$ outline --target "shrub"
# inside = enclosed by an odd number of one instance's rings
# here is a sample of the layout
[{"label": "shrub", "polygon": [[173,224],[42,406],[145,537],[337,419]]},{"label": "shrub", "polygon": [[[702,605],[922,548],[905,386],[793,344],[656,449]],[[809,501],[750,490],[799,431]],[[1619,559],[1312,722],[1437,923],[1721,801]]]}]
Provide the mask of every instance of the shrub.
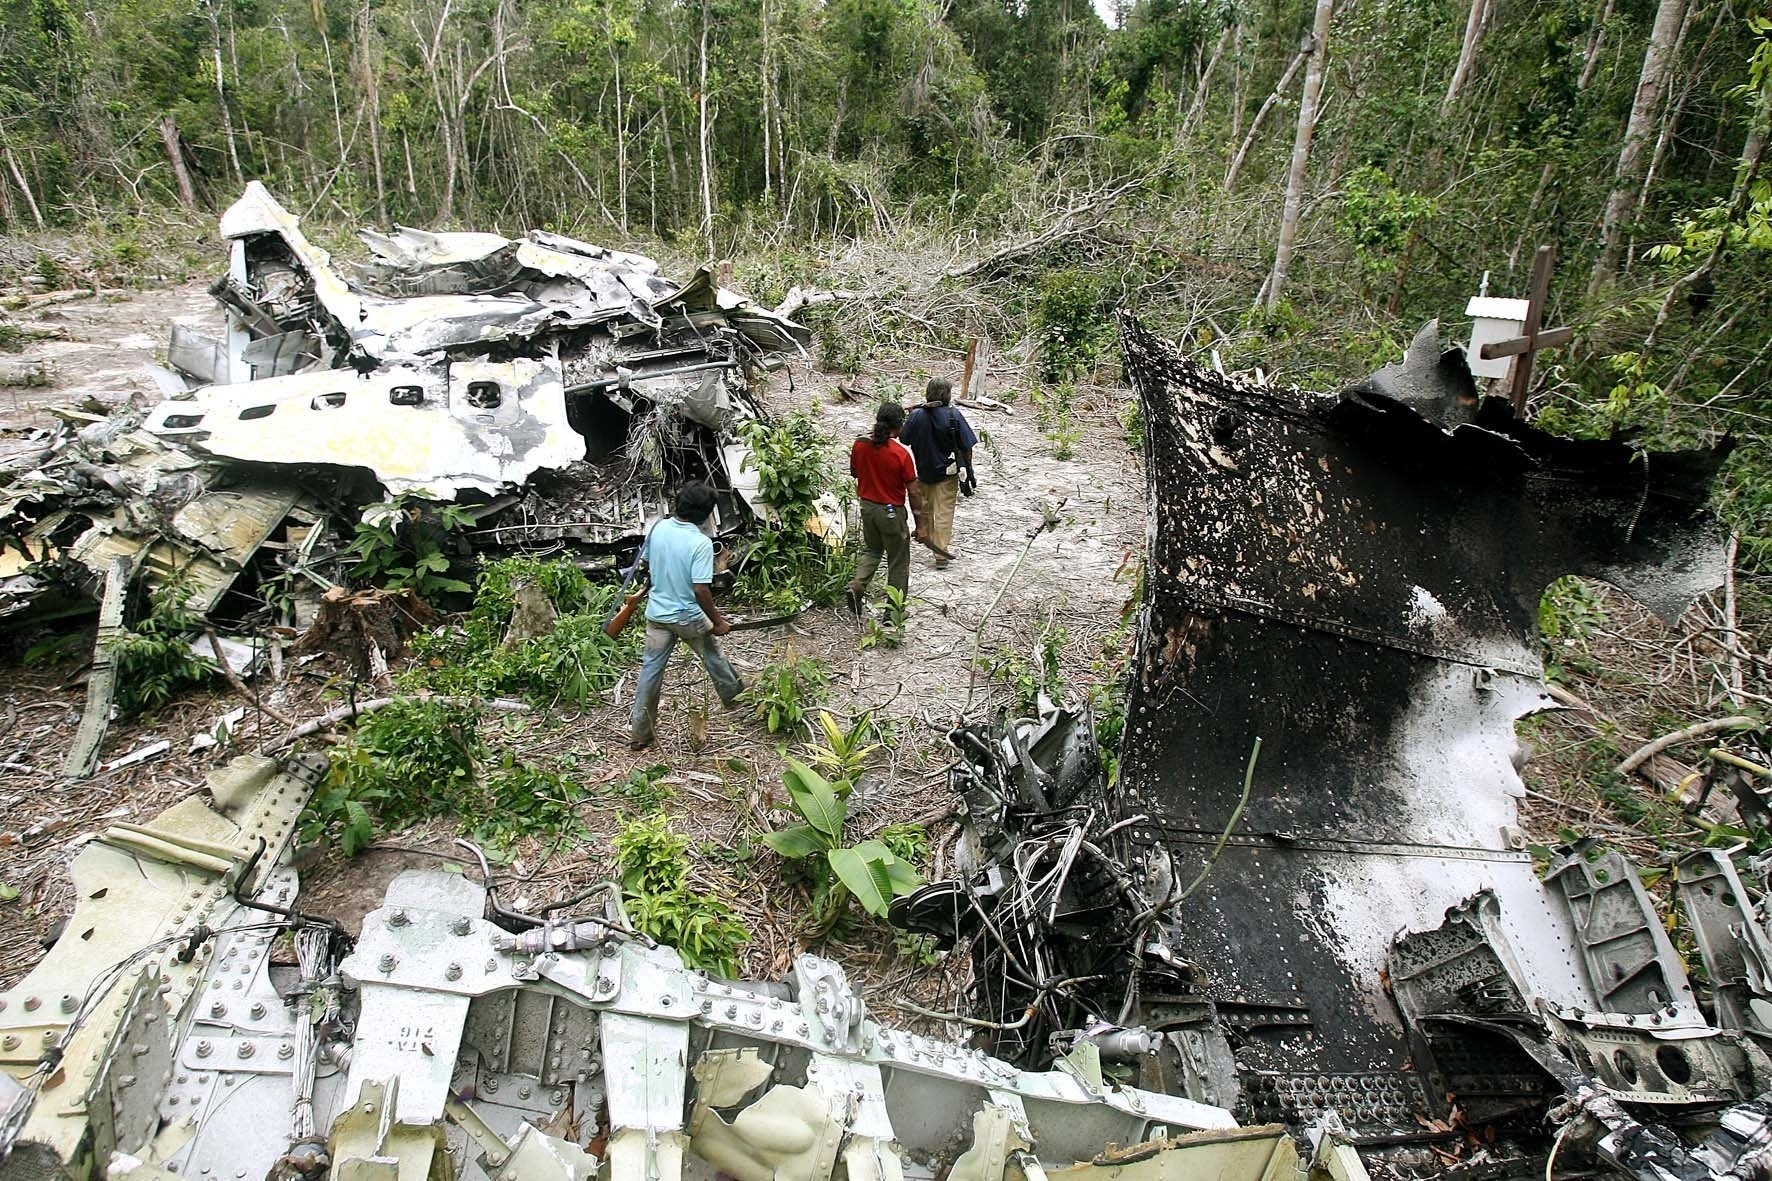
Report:
[{"label": "shrub", "polygon": [[370,843],[375,823],[395,828],[433,816],[451,813],[471,816],[477,766],[487,753],[478,733],[478,711],[438,701],[405,698],[364,717],[348,740],[333,751],[328,780],[310,803],[302,821],[302,839],[311,841],[339,826],[342,851],[349,857]]},{"label": "shrub", "polygon": [[1105,286],[1101,277],[1076,270],[1065,270],[1048,274],[1040,281],[1038,298],[1032,317],[1045,378],[1054,381],[1067,380],[1094,366],[1112,337]]},{"label": "shrub", "polygon": [[663,812],[629,821],[614,840],[626,911],[633,926],[654,939],[675,948],[688,966],[729,977],[737,974],[737,952],[751,935],[732,909],[714,897],[688,889],[688,838],[676,833]]},{"label": "shrub", "polygon": [[[920,886],[923,881],[904,852],[921,856],[926,850],[926,835],[919,846],[917,839],[922,830],[916,826],[894,825],[879,837],[848,847],[842,841],[852,783],[847,780],[829,781],[806,765],[789,757],[783,781],[800,824],[763,835],[764,842],[791,864],[807,885],[811,896],[811,923],[816,934],[825,934],[842,921],[851,898],[874,917],[884,917],[892,900]],[[886,840],[888,831],[897,848]]]},{"label": "shrub", "polygon": [[744,696],[769,734],[798,734],[803,732],[807,715],[823,701],[828,691],[828,674],[822,661],[812,657],[800,657],[789,648],[783,659],[765,666],[745,692]]},{"label": "shrub", "polygon": [[202,620],[185,605],[189,592],[189,579],[178,576],[151,593],[147,615],[117,636],[111,650],[116,666],[116,705],[124,715],[162,707],[187,688],[206,682],[218,672],[217,665],[192,653],[187,637],[202,627]]}]

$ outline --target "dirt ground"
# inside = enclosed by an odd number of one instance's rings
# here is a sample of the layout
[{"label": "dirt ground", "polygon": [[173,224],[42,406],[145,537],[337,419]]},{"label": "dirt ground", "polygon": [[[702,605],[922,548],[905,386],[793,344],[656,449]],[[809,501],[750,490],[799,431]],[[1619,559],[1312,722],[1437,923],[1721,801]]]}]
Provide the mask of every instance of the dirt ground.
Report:
[{"label": "dirt ground", "polygon": [[[1142,476],[1116,417],[1125,392],[1084,389],[1072,410],[1084,434],[1071,459],[1058,460],[1027,404],[968,412],[989,443],[975,457],[980,489],[958,507],[952,566],[937,572],[930,552],[914,546],[909,622],[902,647],[862,650],[863,624],[843,611],[812,610],[784,628],[733,634],[725,649],[747,678],[789,649],[824,661],[832,678],[828,706],[841,720],[868,710],[893,739],[855,795],[852,814],[863,831],[910,819],[931,825],[932,877],[944,874],[952,835],[945,732],[961,718],[983,718],[1008,698],[1006,689],[973,672],[975,643],[986,665],[1006,647],[1029,657],[1041,628],[1065,629],[1064,682],[1077,694],[1102,678],[1102,645],[1125,611],[1145,527]],[[797,902],[773,855],[747,838],[789,819],[779,811],[782,743],[751,719],[706,709],[712,694],[699,667],[683,652],[670,670],[655,749],[637,755],[626,749],[628,680],[610,702],[585,712],[501,717],[489,739],[535,761],[570,752],[581,760],[588,839],[568,849],[521,846],[500,872],[505,898],[525,909],[561,899],[609,873],[622,806],[612,789],[639,768],[665,764],[675,797],[666,806],[678,827],[696,839],[695,884],[729,899],[753,930],[743,967],[753,977],[778,978],[804,944]],[[80,679],[91,644],[91,625],[75,625],[60,663],[25,663],[20,652],[44,636],[17,637],[0,664],[0,879],[18,897],[0,904],[0,987],[24,974],[41,954],[41,941],[73,904],[66,866],[82,845],[115,820],[141,822],[202,785],[206,771],[282,732],[284,725],[222,688],[188,695],[155,715],[114,723],[102,751],[106,764],[161,738],[172,742],[169,755],[144,764],[102,769],[92,780],[65,784],[58,774],[85,699]],[[212,305],[199,283],[164,290],[67,303],[19,319],[66,335],[33,342],[19,359],[50,361],[55,381],[46,388],[0,390],[0,462],[26,449],[54,405],[115,406],[158,397],[148,371],[175,320],[214,327]],[[386,835],[354,861],[325,849],[303,862],[303,908],[355,925],[401,868],[444,860],[466,864],[447,825],[437,823]],[[869,397],[848,401],[836,389],[846,379],[802,365],[777,377],[765,400],[776,412],[802,408],[813,412],[841,449],[872,422],[874,388],[916,390],[930,372],[958,377],[958,359],[935,355],[859,379]],[[842,961],[883,1011],[902,993],[950,1006],[962,967],[906,953],[880,925],[859,924],[821,949]],[[250,690],[286,717],[310,718],[334,704],[326,683],[287,666],[282,685],[261,674]],[[241,703],[248,707],[229,748],[189,753],[190,739]],[[706,739],[691,743],[691,715],[708,713]],[[993,374],[999,393],[1016,384],[1017,374]],[[1050,512],[1058,524],[1029,539]]]}]

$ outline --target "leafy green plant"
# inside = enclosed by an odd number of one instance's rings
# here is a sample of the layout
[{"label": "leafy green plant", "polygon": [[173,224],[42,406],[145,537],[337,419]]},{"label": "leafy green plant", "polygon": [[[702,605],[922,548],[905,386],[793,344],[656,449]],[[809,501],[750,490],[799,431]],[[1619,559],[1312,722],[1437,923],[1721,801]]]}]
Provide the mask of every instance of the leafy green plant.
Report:
[{"label": "leafy green plant", "polygon": [[881,618],[868,618],[866,629],[858,644],[862,649],[887,648],[898,648],[903,642],[908,615],[905,593],[890,585],[885,588],[886,607]]},{"label": "leafy green plant", "polygon": [[427,598],[442,593],[466,593],[470,585],[449,575],[451,564],[443,546],[448,535],[473,523],[465,508],[410,492],[364,508],[352,539],[345,547],[345,555],[353,561],[351,576],[374,585],[410,589]]},{"label": "leafy green plant", "polygon": [[1040,281],[1038,298],[1031,316],[1045,378],[1055,381],[1067,380],[1095,365],[1112,337],[1106,286],[1100,275],[1078,270],[1062,270],[1045,275]]},{"label": "leafy green plant", "polygon": [[823,662],[816,658],[799,656],[789,647],[782,659],[765,666],[745,691],[744,698],[770,734],[802,734],[808,713],[818,707],[828,692],[829,677]]},{"label": "leafy green plant", "polygon": [[763,528],[757,532],[735,564],[735,597],[773,612],[789,612],[807,605],[830,606],[841,600],[845,587],[854,574],[855,554],[852,546],[836,544],[803,529]]},{"label": "leafy green plant", "polygon": [[[413,648],[419,660],[401,679],[407,687],[454,695],[473,696],[518,695],[543,708],[563,702],[582,709],[610,690],[637,659],[643,631],[634,627],[613,640],[602,631],[602,620],[620,598],[619,587],[592,585],[571,562],[516,558],[482,564],[477,574],[474,606],[458,623],[414,637]],[[510,644],[505,644],[519,588],[528,584],[539,587],[559,614],[552,632]]]},{"label": "leafy green plant", "polygon": [[614,794],[629,808],[638,814],[649,814],[655,812],[667,801],[675,797],[675,791],[668,785],[660,781],[668,775],[669,769],[663,765],[656,765],[651,767],[634,770],[625,780],[613,786]]},{"label": "leafy green plant", "polygon": [[1585,644],[1605,622],[1606,616],[1602,598],[1594,588],[1576,576],[1565,576],[1552,583],[1541,596],[1538,614],[1538,621],[1541,641],[1548,648],[1554,646],[1579,646]]},{"label": "leafy green plant", "polygon": [[675,948],[688,966],[729,977],[737,974],[738,952],[751,936],[747,928],[730,907],[710,895],[691,890],[687,884],[689,839],[674,830],[664,813],[628,821],[613,840],[627,915],[635,927],[660,942]]},{"label": "leafy green plant", "polygon": [[1082,431],[1077,422],[1073,407],[1075,388],[1068,380],[1047,391],[1039,386],[1034,389],[1037,422],[1053,446],[1053,458],[1063,461],[1074,458],[1076,445],[1082,439]]},{"label": "leafy green plant", "polygon": [[740,432],[750,452],[743,465],[757,475],[760,493],[773,509],[782,530],[802,531],[814,513],[815,501],[830,488],[834,478],[830,458],[832,442],[809,415],[797,411],[772,422],[751,421]]},{"label": "leafy green plant", "polygon": [[[884,917],[892,899],[912,891],[923,882],[915,867],[882,836],[849,847],[842,842],[852,784],[847,780],[830,781],[808,766],[790,757],[782,780],[801,824],[762,835],[766,844],[796,868],[811,892],[811,926],[817,934],[827,933],[843,919],[851,898],[874,917]],[[893,839],[906,852],[916,846],[906,826],[894,826]]]},{"label": "leafy green plant", "polygon": [[448,703],[424,699],[401,699],[363,718],[347,741],[333,750],[328,779],[311,801],[301,820],[301,839],[311,842],[337,829],[342,851],[351,857],[368,844],[376,824],[394,829],[436,815],[475,815],[476,769],[488,753],[478,733],[478,711]]},{"label": "leafy green plant", "polygon": [[185,689],[205,683],[219,671],[215,664],[192,653],[187,636],[202,629],[202,619],[185,604],[191,587],[187,578],[176,576],[151,593],[147,614],[116,637],[111,650],[116,666],[116,705],[126,715],[163,707]]},{"label": "leafy green plant", "polygon": [[1129,448],[1135,452],[1142,454],[1144,450],[1145,438],[1145,429],[1141,406],[1135,398],[1124,404],[1118,416],[1123,432],[1123,436]]},{"label": "leafy green plant", "polygon": [[487,776],[485,788],[468,818],[474,837],[502,851],[525,837],[540,837],[557,846],[579,837],[586,831],[577,807],[587,794],[578,782],[559,772],[546,770],[504,751],[498,766]]},{"label": "leafy green plant", "polygon": [[836,779],[853,782],[863,771],[870,756],[881,748],[880,743],[867,741],[875,731],[871,711],[856,715],[847,728],[841,727],[831,713],[822,709],[817,712],[818,727],[823,737],[822,743],[816,741],[804,747],[808,763]]}]

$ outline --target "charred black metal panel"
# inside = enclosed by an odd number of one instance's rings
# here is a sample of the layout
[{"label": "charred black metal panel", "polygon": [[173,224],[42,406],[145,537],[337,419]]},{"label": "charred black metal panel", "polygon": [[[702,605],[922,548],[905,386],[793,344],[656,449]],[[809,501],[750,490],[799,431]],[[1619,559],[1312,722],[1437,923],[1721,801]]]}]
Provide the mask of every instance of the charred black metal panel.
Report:
[{"label": "charred black metal panel", "polygon": [[1143,834],[1170,846],[1180,882],[1195,876],[1239,806],[1245,762],[1258,735],[1264,742],[1253,790],[1232,837],[1199,890],[1176,911],[1171,942],[1208,972],[1215,999],[1252,1006],[1303,1004],[1312,1025],[1252,1034],[1238,1053],[1245,1066],[1328,1075],[1404,1069],[1409,1045],[1380,980],[1389,937],[1405,925],[1433,926],[1447,907],[1485,886],[1497,889],[1539,973],[1578,981],[1580,957],[1502,832],[1515,816],[1514,720],[1545,705],[1533,637],[1542,589],[1565,572],[1606,578],[1668,618],[1721,579],[1721,535],[1705,506],[1724,448],[1698,453],[1642,452],[1626,442],[1564,440],[1516,420],[1505,401],[1479,399],[1463,362],[1425,333],[1410,360],[1336,396],[1242,385],[1195,366],[1130,320],[1121,330],[1127,370],[1143,402],[1151,509],[1145,616],[1128,704],[1122,783],[1154,818]]}]

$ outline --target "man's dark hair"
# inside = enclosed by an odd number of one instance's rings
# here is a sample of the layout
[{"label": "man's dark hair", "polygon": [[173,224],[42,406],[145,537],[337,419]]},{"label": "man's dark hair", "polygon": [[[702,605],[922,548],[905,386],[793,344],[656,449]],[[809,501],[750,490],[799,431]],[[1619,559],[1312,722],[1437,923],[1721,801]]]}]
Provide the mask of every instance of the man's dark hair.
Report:
[{"label": "man's dark hair", "polygon": [[906,414],[901,404],[889,401],[881,404],[877,410],[871,440],[875,447],[883,447],[890,440],[892,431],[900,428],[904,425]]},{"label": "man's dark hair", "polygon": [[927,384],[926,389],[926,401],[931,402],[939,402],[945,405],[951,403],[952,391],[952,383],[943,378],[931,378]]},{"label": "man's dark hair", "polygon": [[675,516],[699,526],[712,514],[716,503],[716,495],[708,485],[700,481],[692,481],[680,487],[675,499]]}]

